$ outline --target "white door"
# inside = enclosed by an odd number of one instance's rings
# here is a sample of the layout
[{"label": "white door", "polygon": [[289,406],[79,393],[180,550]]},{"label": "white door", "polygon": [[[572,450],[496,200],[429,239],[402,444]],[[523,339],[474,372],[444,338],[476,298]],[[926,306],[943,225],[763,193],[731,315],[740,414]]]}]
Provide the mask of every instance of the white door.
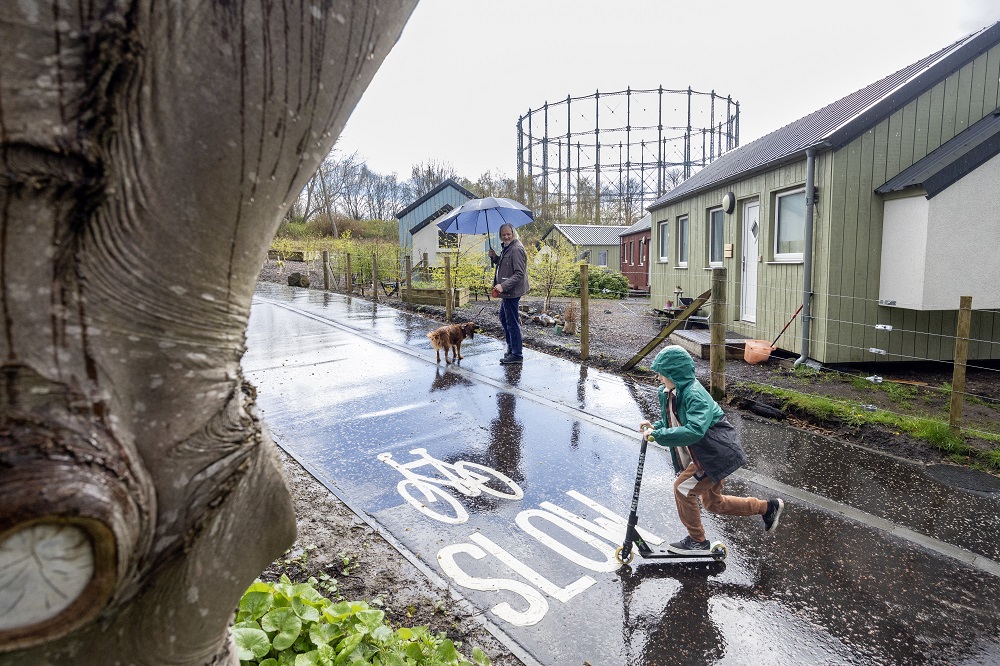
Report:
[{"label": "white door", "polygon": [[741,267],[741,321],[756,322],[757,281],[759,248],[758,243],[760,230],[759,219],[759,202],[745,202],[743,210],[742,258]]}]

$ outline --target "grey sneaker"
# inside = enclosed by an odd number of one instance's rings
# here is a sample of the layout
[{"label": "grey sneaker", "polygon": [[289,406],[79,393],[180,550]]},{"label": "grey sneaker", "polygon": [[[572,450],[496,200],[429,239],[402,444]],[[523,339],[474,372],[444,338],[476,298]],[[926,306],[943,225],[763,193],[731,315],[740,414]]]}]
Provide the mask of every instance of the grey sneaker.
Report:
[{"label": "grey sneaker", "polygon": [[685,538],[677,542],[669,544],[668,550],[672,552],[681,554],[706,552],[710,550],[710,541],[706,540],[701,542],[694,541],[690,536],[686,536]]},{"label": "grey sneaker", "polygon": [[773,533],[777,528],[779,524],[779,519],[783,511],[784,503],[782,499],[768,499],[768,508],[766,512],[762,517],[764,522],[766,533]]}]

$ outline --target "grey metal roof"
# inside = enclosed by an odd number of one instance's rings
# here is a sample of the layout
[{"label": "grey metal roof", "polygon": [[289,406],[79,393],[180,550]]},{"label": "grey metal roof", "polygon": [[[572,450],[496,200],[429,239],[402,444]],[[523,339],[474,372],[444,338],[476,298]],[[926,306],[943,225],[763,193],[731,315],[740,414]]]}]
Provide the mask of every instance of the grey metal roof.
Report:
[{"label": "grey metal roof", "polygon": [[839,149],[892,113],[901,108],[970,61],[1000,42],[1000,21],[965,37],[929,56],[827,106],[720,157],[664,195],[646,209],[651,211],[706,189],[713,188],[784,163],[801,159],[808,147]]},{"label": "grey metal roof", "polygon": [[457,183],[454,179],[448,178],[428,192],[406,207],[395,214],[396,219],[400,219],[443,190],[448,187],[453,187],[464,195],[471,199],[477,198],[477,196]]},{"label": "grey metal roof", "polygon": [[879,194],[901,191],[910,188],[923,188],[928,200],[1000,153],[1000,107],[994,112],[975,123],[897,175],[875,190]]},{"label": "grey metal roof", "polygon": [[629,227],[622,225],[589,225],[555,224],[553,228],[559,231],[574,245],[620,245],[620,233]]},{"label": "grey metal roof", "polygon": [[448,203],[444,203],[443,205],[434,211],[427,217],[412,227],[409,231],[412,236],[430,224],[455,208],[456,207]]},{"label": "grey metal roof", "polygon": [[651,213],[647,213],[642,217],[637,222],[620,233],[620,236],[624,236],[633,234],[648,230],[651,230],[651,223],[652,217]]}]

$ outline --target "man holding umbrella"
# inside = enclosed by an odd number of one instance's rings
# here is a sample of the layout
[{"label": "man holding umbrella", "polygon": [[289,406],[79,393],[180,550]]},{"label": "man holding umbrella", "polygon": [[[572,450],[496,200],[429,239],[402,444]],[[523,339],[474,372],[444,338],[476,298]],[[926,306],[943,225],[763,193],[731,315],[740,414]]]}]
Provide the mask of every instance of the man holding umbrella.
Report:
[{"label": "man holding umbrella", "polygon": [[513,225],[509,223],[505,223],[500,226],[499,233],[503,249],[498,256],[491,246],[488,253],[496,268],[492,295],[500,299],[499,320],[504,331],[507,345],[507,352],[499,363],[506,365],[522,364],[523,360],[522,341],[519,313],[519,302],[521,297],[529,291],[526,252]]},{"label": "man holding umbrella", "polygon": [[519,299],[529,291],[526,254],[515,228],[533,221],[533,214],[526,206],[513,200],[500,197],[486,197],[468,201],[448,213],[437,222],[437,226],[446,233],[483,234],[488,235],[499,225],[499,234],[502,244],[502,252],[498,255],[490,245],[488,253],[492,263],[496,266],[492,296],[501,299],[499,318],[505,333],[508,351],[501,360],[502,365],[514,365],[523,363],[521,331],[519,317]]}]

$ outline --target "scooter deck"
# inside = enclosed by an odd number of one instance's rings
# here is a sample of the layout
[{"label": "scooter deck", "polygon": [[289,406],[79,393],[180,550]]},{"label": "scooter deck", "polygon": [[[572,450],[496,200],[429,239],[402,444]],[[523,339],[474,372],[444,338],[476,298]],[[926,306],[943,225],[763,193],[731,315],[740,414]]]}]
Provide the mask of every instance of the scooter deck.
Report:
[{"label": "scooter deck", "polygon": [[[642,559],[701,559],[724,560],[726,556],[726,552],[716,552],[714,548],[709,550],[698,552],[678,553],[665,548],[650,549],[649,553],[644,553],[640,550],[637,552]],[[712,544],[714,546],[723,544]]]},{"label": "scooter deck", "polygon": [[651,560],[655,559],[662,560],[701,560],[724,561],[728,554],[728,548],[723,542],[712,542],[709,549],[701,552],[678,553],[665,548],[651,548],[645,543],[641,546],[634,543],[627,560],[623,560],[621,556],[624,546],[616,549],[616,559],[623,565],[631,562],[637,553],[642,559]]}]

